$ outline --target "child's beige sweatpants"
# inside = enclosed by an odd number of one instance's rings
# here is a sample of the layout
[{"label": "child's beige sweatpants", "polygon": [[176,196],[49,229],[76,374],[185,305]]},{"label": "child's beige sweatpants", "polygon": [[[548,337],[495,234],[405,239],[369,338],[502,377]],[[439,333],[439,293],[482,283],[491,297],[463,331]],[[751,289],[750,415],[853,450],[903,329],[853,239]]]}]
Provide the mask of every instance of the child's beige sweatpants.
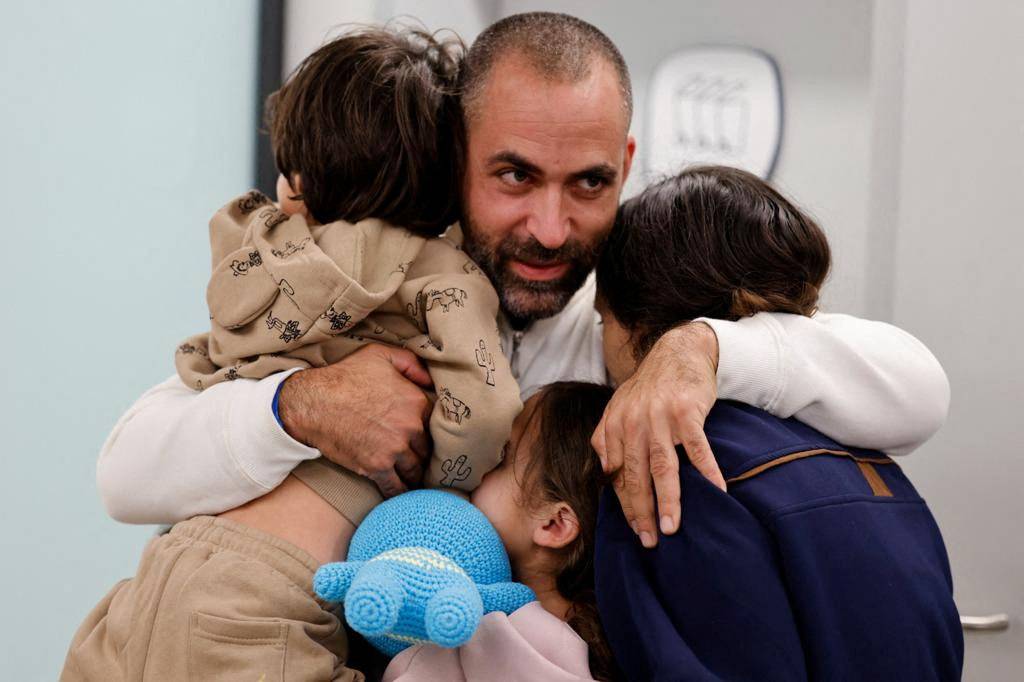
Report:
[{"label": "child's beige sweatpants", "polygon": [[347,643],[345,629],[335,615],[325,610],[312,593],[312,577],[318,564],[309,555],[285,541],[228,520],[211,517],[198,517],[175,525],[168,534],[154,538],[146,547],[135,578],[119,582],[88,616],[73,639],[60,680],[66,681],[174,680],[263,681],[328,680],[363,681],[363,675],[346,667]]}]

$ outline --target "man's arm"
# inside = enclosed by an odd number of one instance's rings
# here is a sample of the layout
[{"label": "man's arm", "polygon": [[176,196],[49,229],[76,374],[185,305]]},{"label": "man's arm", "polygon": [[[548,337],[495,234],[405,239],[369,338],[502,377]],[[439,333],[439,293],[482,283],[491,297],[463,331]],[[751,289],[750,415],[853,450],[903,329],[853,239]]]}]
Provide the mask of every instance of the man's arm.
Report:
[{"label": "man's arm", "polygon": [[318,452],[293,440],[279,425],[270,407],[279,384],[293,372],[286,372],[258,381],[243,379],[221,383],[200,392],[187,388],[176,375],[146,392],[120,419],[102,448],[97,465],[97,482],[106,511],[116,520],[129,523],[173,523],[200,514],[217,514],[250,501],[274,489],[300,461],[318,456]]},{"label": "man's arm", "polygon": [[937,359],[917,338],[893,325],[844,315],[820,313],[812,318],[787,314],[763,314],[733,322],[704,320],[715,331],[720,349],[717,377],[718,397],[754,405],[782,418],[794,417],[846,445],[881,450],[893,455],[908,454],[932,437],[946,420],[950,399],[949,381]]},{"label": "man's arm", "polygon": [[[117,520],[132,523],[173,523],[198,514],[218,514],[256,498],[277,487],[299,462],[321,455],[375,481],[386,497],[406,490],[405,483],[418,481],[429,446],[424,424],[431,406],[421,387],[430,386],[430,376],[411,352],[372,343],[331,366],[276,374],[259,381],[241,379],[217,384],[199,393],[188,388],[175,376],[149,391],[121,418],[102,449],[97,468],[98,487],[108,513]],[[280,384],[279,411],[283,428],[271,409]]]},{"label": "man's arm", "polygon": [[[623,509],[646,547],[657,544],[657,528],[672,534],[680,525],[677,445],[682,445],[695,468],[724,489],[724,481],[703,432],[703,423],[717,397],[746,402],[782,417],[795,417],[847,445],[881,449],[894,454],[909,452],[933,435],[945,420],[949,401],[949,385],[941,366],[927,348],[911,335],[891,325],[840,315],[817,314],[814,318],[778,313],[763,313],[735,322],[704,320],[669,331],[655,345],[632,377],[618,388],[592,440],[607,472],[618,472],[613,481]],[[653,491],[657,491],[659,523],[655,524]]]}]

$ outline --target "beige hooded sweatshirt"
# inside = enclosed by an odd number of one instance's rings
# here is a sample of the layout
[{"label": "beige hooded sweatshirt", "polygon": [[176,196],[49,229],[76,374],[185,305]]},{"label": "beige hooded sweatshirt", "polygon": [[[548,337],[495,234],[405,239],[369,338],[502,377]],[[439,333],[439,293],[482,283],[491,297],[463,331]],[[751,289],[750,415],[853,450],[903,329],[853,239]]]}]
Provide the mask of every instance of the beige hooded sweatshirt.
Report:
[{"label": "beige hooded sweatshirt", "polygon": [[[497,323],[498,297],[488,279],[453,241],[443,238],[426,239],[373,218],[356,223],[309,224],[301,215],[286,216],[263,194],[253,191],[228,203],[209,221],[213,271],[207,291],[212,331],[189,338],[178,347],[174,360],[182,382],[199,390],[240,377],[257,379],[291,368],[321,367],[338,361],[372,341],[406,348],[425,360],[438,395],[429,424],[434,450],[425,479],[427,486],[473,491],[486,473],[498,465],[514,419],[522,407],[518,387],[500,345]],[[356,526],[381,497],[374,483],[320,457],[301,464],[293,471]]]}]

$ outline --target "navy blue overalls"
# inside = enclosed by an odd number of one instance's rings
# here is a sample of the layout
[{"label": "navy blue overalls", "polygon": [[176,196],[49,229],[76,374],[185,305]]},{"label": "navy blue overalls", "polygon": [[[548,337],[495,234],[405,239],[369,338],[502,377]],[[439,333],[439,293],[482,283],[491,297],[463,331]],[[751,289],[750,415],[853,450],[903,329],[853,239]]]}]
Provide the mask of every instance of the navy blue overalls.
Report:
[{"label": "navy blue overalls", "polygon": [[726,494],[714,487],[681,456],[682,524],[676,535],[660,537],[656,550],[644,550],[625,520],[613,490],[605,490],[600,503],[595,560],[597,598],[602,621],[619,665],[632,680],[959,680],[963,661],[963,637],[953,597],[949,563],[940,532],[926,504],[897,465],[880,452],[845,447],[794,419],[783,420],[743,404],[720,401],[711,411],[704,430],[730,488]]}]

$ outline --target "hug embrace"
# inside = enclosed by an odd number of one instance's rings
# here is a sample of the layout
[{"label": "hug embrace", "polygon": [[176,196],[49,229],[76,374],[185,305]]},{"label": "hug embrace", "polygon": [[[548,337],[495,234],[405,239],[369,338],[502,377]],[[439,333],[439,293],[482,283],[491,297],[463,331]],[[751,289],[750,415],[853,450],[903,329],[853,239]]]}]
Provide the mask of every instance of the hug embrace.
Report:
[{"label": "hug embrace", "polygon": [[276,202],[256,191],[232,199],[211,218],[210,329],[179,344],[176,375],[145,393],[117,424],[99,456],[98,483],[109,513],[123,522],[173,524],[146,546],[135,577],[118,583],[87,617],[70,644],[62,680],[476,680],[959,679],[964,650],[946,551],[932,514],[894,460],[929,439],[945,420],[950,390],[941,366],[919,341],[893,326],[817,310],[832,258],[822,228],[773,187],[745,171],[717,166],[687,167],[619,204],[635,151],[630,75],[617,48],[598,28],[568,15],[539,12],[509,16],[486,29],[470,47],[407,28],[362,28],[333,39],[305,60],[267,104],[267,120],[279,173]]}]

